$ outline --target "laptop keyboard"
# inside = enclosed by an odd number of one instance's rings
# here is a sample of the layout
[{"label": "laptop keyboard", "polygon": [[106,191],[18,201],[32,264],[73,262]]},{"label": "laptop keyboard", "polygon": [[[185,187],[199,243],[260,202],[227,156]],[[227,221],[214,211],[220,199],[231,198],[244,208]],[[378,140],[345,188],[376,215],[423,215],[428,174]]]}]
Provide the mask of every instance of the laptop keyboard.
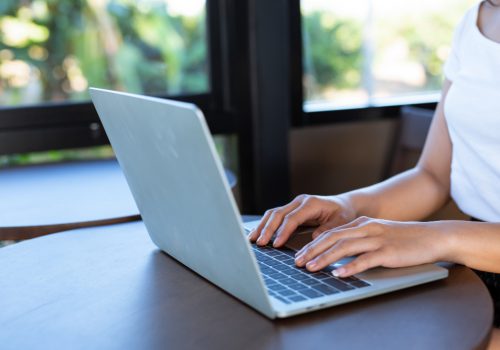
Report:
[{"label": "laptop keyboard", "polygon": [[295,265],[295,251],[287,248],[276,249],[269,246],[262,247],[252,244],[252,248],[255,254],[269,294],[274,297],[287,304],[293,303],[335,294],[369,286],[369,283],[355,277],[341,278],[334,277],[330,272],[334,269],[329,267],[314,273],[309,272],[304,268],[300,268]]}]

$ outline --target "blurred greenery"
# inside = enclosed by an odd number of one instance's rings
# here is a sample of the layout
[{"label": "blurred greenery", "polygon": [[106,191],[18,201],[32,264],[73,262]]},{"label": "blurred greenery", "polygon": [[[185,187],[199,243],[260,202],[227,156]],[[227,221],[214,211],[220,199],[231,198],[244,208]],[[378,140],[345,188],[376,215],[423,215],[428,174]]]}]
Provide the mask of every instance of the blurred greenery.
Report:
[{"label": "blurred greenery", "polygon": [[440,90],[442,81],[442,67],[449,53],[454,28],[467,9],[476,2],[472,0],[442,0],[438,2],[431,0],[423,0],[414,6],[394,0],[353,0],[349,2],[329,2],[318,0],[302,0],[305,101],[341,100],[365,102],[371,97],[388,97],[407,94],[416,94]]},{"label": "blurred greenery", "polygon": [[304,67],[307,93],[308,97],[320,94],[322,89],[333,85],[340,89],[357,87],[361,82],[361,70],[363,61],[362,48],[362,25],[354,21],[337,18],[332,14],[327,12],[315,12],[303,17],[305,62]]},{"label": "blurred greenery", "polygon": [[80,149],[54,150],[43,152],[37,152],[18,154],[4,155],[0,156],[0,168],[19,165],[30,164],[50,163],[66,161],[85,160],[109,158],[114,157],[114,154],[110,146],[98,146],[100,147],[95,147]]},{"label": "blurred greenery", "polygon": [[[91,160],[100,159],[109,159],[114,158],[114,153],[110,145],[100,146],[87,148],[58,150],[53,150],[41,152],[35,152],[19,154],[0,155],[0,168],[22,165],[33,164],[54,163],[66,161]],[[213,140],[218,154],[224,166],[236,173],[238,169],[237,162],[237,139],[235,135],[214,135]]]},{"label": "blurred greenery", "polygon": [[77,100],[88,99],[87,89],[89,85],[150,94],[166,93],[171,94],[198,93],[208,91],[207,52],[204,0],[191,1],[201,9],[196,13],[173,13],[172,9],[182,6],[183,0],[150,1],[113,0],[1,0],[0,5],[0,104],[27,104],[48,101]]}]

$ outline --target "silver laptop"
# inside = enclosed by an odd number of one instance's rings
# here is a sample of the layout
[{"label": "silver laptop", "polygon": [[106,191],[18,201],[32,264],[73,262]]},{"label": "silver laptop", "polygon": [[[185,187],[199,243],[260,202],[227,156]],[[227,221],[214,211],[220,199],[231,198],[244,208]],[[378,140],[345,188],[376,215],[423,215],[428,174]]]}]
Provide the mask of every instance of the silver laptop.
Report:
[{"label": "silver laptop", "polygon": [[[349,302],[447,277],[448,270],[431,264],[407,268],[393,269],[376,268],[347,279],[334,278],[331,273],[332,266],[321,272],[311,273],[294,265],[294,250],[252,246],[246,237],[246,231],[226,178],[202,112],[195,105],[162,99],[91,88],[91,96],[129,185],[152,241],[162,250],[202,276],[269,318],[286,317]],[[249,223],[247,229],[257,224]]]}]

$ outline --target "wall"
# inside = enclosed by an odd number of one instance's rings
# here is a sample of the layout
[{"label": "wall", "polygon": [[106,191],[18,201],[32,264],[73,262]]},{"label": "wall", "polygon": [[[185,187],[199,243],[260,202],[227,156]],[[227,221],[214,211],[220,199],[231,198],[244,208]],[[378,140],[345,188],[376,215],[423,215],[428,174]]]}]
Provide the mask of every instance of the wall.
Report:
[{"label": "wall", "polygon": [[316,194],[336,194],[375,183],[381,180],[386,170],[393,141],[396,124],[392,119],[379,121],[359,122],[311,127],[291,130],[290,141],[291,187],[294,195],[303,193]]}]

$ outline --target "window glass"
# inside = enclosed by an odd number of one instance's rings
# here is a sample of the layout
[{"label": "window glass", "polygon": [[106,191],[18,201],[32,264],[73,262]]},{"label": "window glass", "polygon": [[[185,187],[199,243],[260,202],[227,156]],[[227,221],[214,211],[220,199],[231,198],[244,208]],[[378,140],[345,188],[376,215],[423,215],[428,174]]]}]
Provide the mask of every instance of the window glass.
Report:
[{"label": "window glass", "polygon": [[411,102],[420,100],[431,101],[437,98],[442,82],[442,66],[449,53],[453,31],[459,20],[477,0],[423,0],[416,2],[392,0],[362,0],[340,1],[301,0],[303,35],[304,69],[304,84],[306,108],[325,107],[331,108],[346,107],[354,105],[372,105],[388,103],[392,101]]},{"label": "window glass", "polygon": [[94,86],[140,93],[175,95],[206,92],[209,88],[205,15],[205,0],[0,0],[0,105],[31,104],[50,101],[88,100],[88,86]]}]

